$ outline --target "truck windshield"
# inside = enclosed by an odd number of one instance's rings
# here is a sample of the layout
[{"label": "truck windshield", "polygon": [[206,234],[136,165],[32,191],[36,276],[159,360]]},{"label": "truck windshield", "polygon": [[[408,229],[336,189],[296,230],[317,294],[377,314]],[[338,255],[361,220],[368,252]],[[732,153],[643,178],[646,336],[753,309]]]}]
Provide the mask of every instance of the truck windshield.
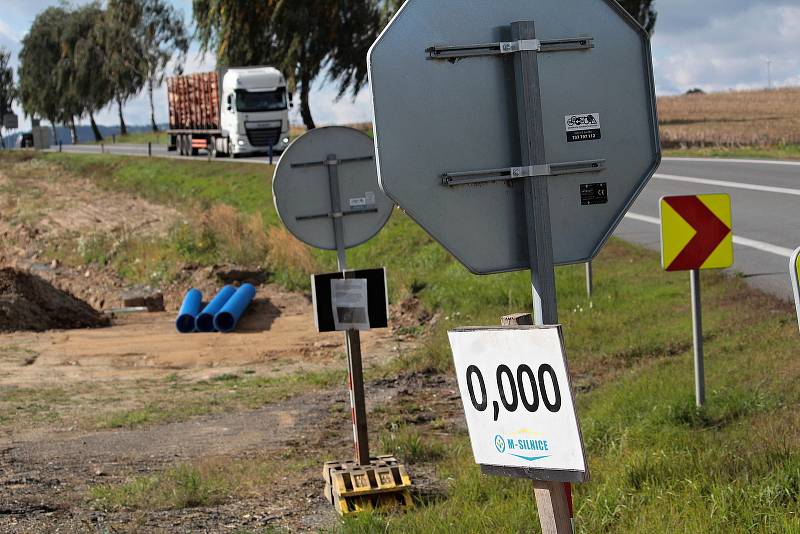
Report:
[{"label": "truck windshield", "polygon": [[243,112],[259,112],[283,110],[287,108],[285,88],[279,88],[274,91],[256,91],[236,90],[236,106],[238,111]]}]

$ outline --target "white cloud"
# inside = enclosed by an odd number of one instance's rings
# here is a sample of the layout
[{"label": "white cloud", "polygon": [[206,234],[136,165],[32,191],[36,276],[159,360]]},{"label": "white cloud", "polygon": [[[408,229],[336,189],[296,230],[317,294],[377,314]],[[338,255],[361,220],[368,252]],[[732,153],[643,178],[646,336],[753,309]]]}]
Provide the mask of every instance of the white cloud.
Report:
[{"label": "white cloud", "polygon": [[6,40],[17,43],[21,40],[22,36],[17,32],[12,29],[7,23],[0,19],[0,37]]},{"label": "white cloud", "polygon": [[729,9],[720,9],[694,25],[675,27],[671,24],[673,15],[685,16],[690,7],[676,14],[669,9],[679,7],[671,4],[659,14],[659,23],[664,22],[667,30],[657,25],[653,44],[657,86],[659,93],[667,94],[683,92],[692,87],[699,87],[707,91],[766,87],[767,83],[767,59],[771,60],[771,70],[774,86],[795,84],[800,68],[800,60],[794,48],[800,40],[800,7],[777,0],[758,3],[736,0]]}]

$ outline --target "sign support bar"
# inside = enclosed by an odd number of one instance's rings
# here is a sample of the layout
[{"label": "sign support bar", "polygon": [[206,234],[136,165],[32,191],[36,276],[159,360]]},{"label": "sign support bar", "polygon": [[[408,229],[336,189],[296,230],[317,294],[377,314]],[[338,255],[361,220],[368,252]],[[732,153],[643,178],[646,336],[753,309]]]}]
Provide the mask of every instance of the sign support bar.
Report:
[{"label": "sign support bar", "polygon": [[[348,365],[351,408],[353,427],[355,458],[358,465],[369,465],[370,461],[363,376],[360,336],[359,331],[351,329],[345,332],[345,336]],[[335,154],[330,154],[324,163],[301,164],[305,166],[321,164],[327,165],[331,203],[331,213],[341,214],[341,202],[338,173],[338,165],[346,160],[338,160]],[[342,217],[331,217],[333,225],[337,254],[338,269],[347,277],[347,264]]]},{"label": "sign support bar", "polygon": [[586,286],[588,299],[592,300],[593,294],[593,266],[592,261],[588,261],[585,266],[586,274]]},{"label": "sign support bar", "polygon": [[692,305],[693,333],[695,377],[696,406],[701,407],[705,404],[704,356],[703,349],[702,314],[701,297],[700,271],[696,269],[690,271],[690,278]]},{"label": "sign support bar", "polygon": [[[533,292],[534,322],[539,325],[558,324],[558,318],[548,188],[548,178],[544,176],[534,176],[525,180],[524,189],[528,244]],[[514,55],[514,67],[521,156],[523,166],[535,166],[545,163],[544,134],[538,63],[538,53],[534,51],[521,51]],[[534,486],[542,531],[546,534],[571,534],[573,530],[568,505],[567,486],[560,482],[535,481]],[[511,23],[511,34],[514,41],[532,40],[536,38],[534,21],[520,21]]]},{"label": "sign support bar", "polygon": [[789,268],[790,272],[795,300],[798,320],[798,326],[800,326],[800,247],[793,254],[790,260],[790,264]]}]

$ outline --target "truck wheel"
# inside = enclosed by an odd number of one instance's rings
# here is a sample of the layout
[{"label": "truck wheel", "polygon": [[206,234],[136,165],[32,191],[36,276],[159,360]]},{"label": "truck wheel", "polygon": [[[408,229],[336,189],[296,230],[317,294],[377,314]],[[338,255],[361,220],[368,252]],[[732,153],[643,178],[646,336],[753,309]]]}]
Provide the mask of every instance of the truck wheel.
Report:
[{"label": "truck wheel", "polygon": [[209,154],[210,158],[217,158],[218,154],[216,145],[216,141],[215,139],[211,139],[208,146],[207,150]]},{"label": "truck wheel", "polygon": [[236,155],[233,150],[233,145],[229,139],[227,146],[227,150],[228,156],[231,159],[236,159]]}]

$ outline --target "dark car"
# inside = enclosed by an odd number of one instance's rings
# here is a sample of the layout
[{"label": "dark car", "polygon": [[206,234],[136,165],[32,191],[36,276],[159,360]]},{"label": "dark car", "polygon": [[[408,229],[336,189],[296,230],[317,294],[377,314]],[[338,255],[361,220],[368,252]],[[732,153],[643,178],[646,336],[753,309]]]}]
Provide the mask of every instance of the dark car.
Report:
[{"label": "dark car", "polygon": [[32,133],[25,133],[18,136],[16,140],[16,148],[32,148],[34,145],[33,137]]}]

